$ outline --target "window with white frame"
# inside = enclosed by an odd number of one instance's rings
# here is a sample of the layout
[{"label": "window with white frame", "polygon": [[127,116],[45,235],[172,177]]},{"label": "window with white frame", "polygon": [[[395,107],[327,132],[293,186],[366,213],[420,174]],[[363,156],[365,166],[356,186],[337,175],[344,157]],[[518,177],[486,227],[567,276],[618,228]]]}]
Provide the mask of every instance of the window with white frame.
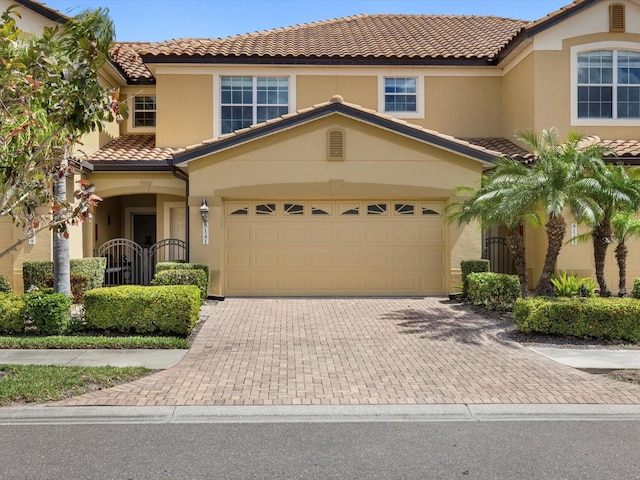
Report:
[{"label": "window with white frame", "polygon": [[386,77],[384,80],[384,104],[385,112],[417,112],[417,107],[418,103],[417,98],[418,91],[417,84],[417,79],[413,77]]},{"label": "window with white frame", "polygon": [[577,119],[640,119],[640,52],[625,50],[598,50],[577,54]]},{"label": "window with white frame", "polygon": [[156,127],[156,95],[146,95],[144,96],[135,96],[133,104],[133,127]]},{"label": "window with white frame", "polygon": [[221,134],[229,133],[289,113],[289,78],[283,77],[221,76],[220,80],[221,96]]}]

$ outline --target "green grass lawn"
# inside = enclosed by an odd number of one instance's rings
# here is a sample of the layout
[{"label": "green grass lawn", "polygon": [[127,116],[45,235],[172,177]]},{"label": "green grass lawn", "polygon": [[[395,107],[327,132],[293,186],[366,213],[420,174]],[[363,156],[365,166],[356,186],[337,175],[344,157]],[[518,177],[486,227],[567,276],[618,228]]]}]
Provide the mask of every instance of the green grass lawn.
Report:
[{"label": "green grass lawn", "polygon": [[0,365],[0,405],[42,403],[57,401],[66,398],[132,381],[148,374],[151,370],[141,367],[80,367],[28,365]]},{"label": "green grass lawn", "polygon": [[186,339],[174,337],[138,336],[48,336],[41,337],[31,336],[0,336],[0,349],[190,349],[190,344]]}]

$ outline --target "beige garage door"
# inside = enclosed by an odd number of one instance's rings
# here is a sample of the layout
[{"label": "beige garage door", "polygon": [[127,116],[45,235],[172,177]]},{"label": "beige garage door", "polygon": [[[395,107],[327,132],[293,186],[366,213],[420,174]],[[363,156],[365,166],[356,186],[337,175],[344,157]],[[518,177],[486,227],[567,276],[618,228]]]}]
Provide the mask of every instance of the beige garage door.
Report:
[{"label": "beige garage door", "polygon": [[445,225],[441,215],[445,202],[433,201],[341,201],[337,202],[285,201],[230,201],[225,203],[223,282],[225,296],[291,296],[428,295],[445,293]]}]

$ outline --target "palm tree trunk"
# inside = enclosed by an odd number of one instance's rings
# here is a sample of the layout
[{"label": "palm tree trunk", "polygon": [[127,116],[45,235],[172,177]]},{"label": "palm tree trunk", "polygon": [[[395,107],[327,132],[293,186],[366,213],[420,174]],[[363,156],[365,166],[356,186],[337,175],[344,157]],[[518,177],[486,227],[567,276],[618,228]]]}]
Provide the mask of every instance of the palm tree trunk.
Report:
[{"label": "palm tree trunk", "polygon": [[604,274],[604,271],[607,251],[612,235],[612,226],[610,221],[604,220],[595,226],[592,233],[593,241],[596,278],[600,291],[599,295],[602,297],[611,297],[611,292],[607,286]]},{"label": "palm tree trunk", "polygon": [[619,271],[619,289],[618,296],[622,297],[626,296],[627,292],[626,287],[626,262],[628,251],[625,243],[619,243],[615,250],[615,254]]},{"label": "palm tree trunk", "polygon": [[547,235],[548,245],[543,269],[538,282],[533,293],[538,296],[546,294],[550,284],[550,280],[556,268],[557,259],[563,243],[566,231],[566,222],[562,216],[549,216],[545,227]]},{"label": "palm tree trunk", "polygon": [[528,278],[526,266],[526,260],[522,236],[520,234],[519,229],[514,229],[512,230],[508,230],[507,235],[507,243],[508,245],[515,264],[517,274],[519,278],[522,298],[526,298],[528,294]]}]

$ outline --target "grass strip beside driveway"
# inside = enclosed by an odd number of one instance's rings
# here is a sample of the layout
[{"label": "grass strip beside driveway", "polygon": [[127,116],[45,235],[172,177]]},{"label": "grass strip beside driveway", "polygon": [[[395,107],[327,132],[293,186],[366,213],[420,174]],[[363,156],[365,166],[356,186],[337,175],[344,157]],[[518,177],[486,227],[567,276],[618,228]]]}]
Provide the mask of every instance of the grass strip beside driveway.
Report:
[{"label": "grass strip beside driveway", "polygon": [[185,338],[169,337],[121,336],[57,336],[33,337],[25,336],[21,337],[5,336],[0,336],[0,349],[190,349],[190,344]]},{"label": "grass strip beside driveway", "polygon": [[151,370],[141,367],[83,367],[27,365],[0,365],[0,405],[42,403],[51,402],[132,381],[149,374]]}]

